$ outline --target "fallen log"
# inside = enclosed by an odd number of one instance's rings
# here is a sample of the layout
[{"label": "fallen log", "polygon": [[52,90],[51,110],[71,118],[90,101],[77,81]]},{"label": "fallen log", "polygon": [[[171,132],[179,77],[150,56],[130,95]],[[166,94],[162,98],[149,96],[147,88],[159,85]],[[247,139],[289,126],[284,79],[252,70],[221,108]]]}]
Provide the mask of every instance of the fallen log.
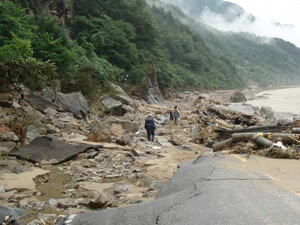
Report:
[{"label": "fallen log", "polygon": [[[300,143],[296,140],[300,138],[300,134],[282,133],[260,133],[256,135],[258,135],[269,139],[273,141],[280,138],[280,139],[283,143],[291,145],[291,144],[295,144]],[[235,141],[233,142],[246,141],[250,139],[251,139],[254,134],[252,133],[238,133],[236,134],[232,134],[232,139]]]},{"label": "fallen log", "polygon": [[274,143],[271,141],[263,137],[258,134],[254,134],[251,138],[251,140],[255,142],[256,144],[265,148],[270,148],[274,146]]},{"label": "fallen log", "polygon": [[216,143],[212,146],[213,150],[213,152],[221,151],[227,147],[230,147],[232,145],[233,141],[233,139],[231,138],[217,143]]}]

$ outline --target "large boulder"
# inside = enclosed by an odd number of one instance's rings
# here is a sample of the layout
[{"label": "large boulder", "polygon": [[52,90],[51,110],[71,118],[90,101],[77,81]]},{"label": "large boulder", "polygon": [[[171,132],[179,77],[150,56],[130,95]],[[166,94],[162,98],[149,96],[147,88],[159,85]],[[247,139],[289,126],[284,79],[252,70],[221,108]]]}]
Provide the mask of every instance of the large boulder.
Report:
[{"label": "large boulder", "polygon": [[105,109],[108,114],[110,113],[117,116],[122,116],[126,113],[123,112],[122,102],[116,100],[110,97],[107,97],[103,99],[102,102],[106,109]]},{"label": "large boulder", "polygon": [[114,84],[112,84],[112,85],[116,91],[117,93],[117,100],[121,101],[123,104],[133,106],[131,107],[135,107],[135,104],[132,98],[130,98],[126,92],[119,86]]},{"label": "large boulder", "polygon": [[126,134],[125,135],[121,135],[117,137],[116,142],[118,144],[123,146],[130,145],[132,141],[132,139],[130,135]]},{"label": "large boulder", "polygon": [[72,93],[65,94],[61,93],[57,93],[57,96],[56,103],[60,106],[59,110],[65,112],[70,112],[76,117],[81,119],[86,117],[86,116],[90,111],[89,105],[87,101],[83,95],[82,96],[81,92],[76,92]]},{"label": "large boulder", "polygon": [[133,114],[135,111],[136,110],[132,107],[128,105],[124,105],[123,103],[122,108],[123,115],[127,113]]},{"label": "large boulder", "polygon": [[114,136],[119,136],[124,134],[125,132],[122,126],[116,123],[113,123],[110,128],[111,134]]},{"label": "large boulder", "polygon": [[18,218],[20,218],[26,216],[25,212],[22,210],[17,208],[9,207],[0,206],[0,224],[6,224],[17,225],[21,225],[21,223],[19,223]]},{"label": "large boulder", "polygon": [[127,130],[129,132],[134,133],[138,131],[140,126],[139,123],[134,122],[126,120],[122,121],[120,121],[121,125],[122,125],[123,129]]},{"label": "large boulder", "polygon": [[54,92],[50,87],[46,86],[47,87],[43,88],[42,92],[42,96],[48,100],[52,102],[55,100],[55,94]]},{"label": "large boulder", "polygon": [[112,141],[112,139],[110,131],[108,128],[100,125],[99,127],[95,129],[95,127],[91,133],[90,137],[88,138],[92,141],[97,142],[104,142],[111,143]]},{"label": "large boulder", "polygon": [[25,100],[35,109],[40,111],[43,112],[48,108],[52,108],[52,109],[56,110],[60,107],[59,106],[48,100],[40,95],[36,93],[31,93],[25,96]]},{"label": "large boulder", "polygon": [[246,102],[247,100],[243,92],[239,91],[235,91],[230,98],[230,101],[235,103],[242,102]]},{"label": "large boulder", "polygon": [[276,123],[277,121],[277,120],[274,113],[273,109],[270,107],[261,107],[259,110],[259,115],[266,119],[267,122],[271,124]]}]

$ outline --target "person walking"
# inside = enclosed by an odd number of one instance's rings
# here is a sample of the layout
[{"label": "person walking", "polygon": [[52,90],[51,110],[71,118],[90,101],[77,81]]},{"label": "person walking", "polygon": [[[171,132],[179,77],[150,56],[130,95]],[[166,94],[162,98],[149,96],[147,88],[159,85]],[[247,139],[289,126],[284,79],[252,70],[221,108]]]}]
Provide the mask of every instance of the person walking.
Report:
[{"label": "person walking", "polygon": [[145,122],[145,128],[147,132],[147,137],[149,142],[151,139],[152,143],[154,140],[156,125],[154,119],[150,113],[149,115]]},{"label": "person walking", "polygon": [[174,116],[172,108],[170,106],[170,109],[166,112],[169,114],[169,118],[170,120],[174,120]]},{"label": "person walking", "polygon": [[178,125],[178,119],[180,118],[180,114],[178,109],[176,105],[174,108],[173,114],[174,114],[175,125]]}]

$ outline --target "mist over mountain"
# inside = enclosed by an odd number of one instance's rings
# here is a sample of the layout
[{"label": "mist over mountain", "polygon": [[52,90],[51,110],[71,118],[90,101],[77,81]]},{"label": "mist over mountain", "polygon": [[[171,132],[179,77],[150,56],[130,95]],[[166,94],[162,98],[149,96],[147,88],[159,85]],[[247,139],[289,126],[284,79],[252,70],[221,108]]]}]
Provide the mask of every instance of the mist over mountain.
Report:
[{"label": "mist over mountain", "polygon": [[[249,21],[250,23],[255,21],[255,17],[254,16],[250,14],[245,12],[243,8],[233,3],[227,2],[220,0],[200,0],[202,1],[196,0],[164,0],[165,3],[168,3],[173,4],[177,6],[183,10],[186,14],[193,18],[198,19],[205,19],[205,15],[208,13],[219,15],[221,15],[225,21],[230,23],[233,22],[238,19],[245,19]],[[244,18],[245,14],[247,14],[248,15]]]},{"label": "mist over mountain", "polygon": [[[198,19],[192,18],[183,12],[182,12],[180,8],[169,3],[162,2],[158,0],[147,0],[150,5],[154,4],[158,6],[163,7],[168,11],[172,12],[174,16],[189,26],[195,33],[200,35],[206,46],[207,46],[214,52],[221,55],[224,55],[234,62],[241,74],[248,78],[248,79],[263,85],[276,84],[291,84],[300,81],[300,49],[291,43],[279,38],[262,37],[250,32],[237,32],[227,31],[225,32],[220,29],[216,29],[211,26],[206,24]],[[256,24],[256,19],[252,22],[248,20],[248,23]],[[229,25],[234,23],[227,22]]]},{"label": "mist over mountain", "polygon": [[246,12],[242,7],[236,4],[227,1],[219,0],[163,0],[163,2],[176,5],[178,7],[185,13],[190,17],[209,25],[217,29],[222,31],[245,32],[253,33],[260,36],[273,37],[281,38],[287,41],[291,42],[300,47],[300,29],[291,24],[281,24],[280,21],[272,21],[262,18],[257,17],[250,12]]}]

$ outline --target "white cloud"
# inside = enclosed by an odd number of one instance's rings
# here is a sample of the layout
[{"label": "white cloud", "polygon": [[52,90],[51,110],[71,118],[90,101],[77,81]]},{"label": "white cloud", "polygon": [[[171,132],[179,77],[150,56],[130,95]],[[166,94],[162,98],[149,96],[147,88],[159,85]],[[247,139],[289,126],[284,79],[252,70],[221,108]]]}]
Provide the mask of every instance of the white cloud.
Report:
[{"label": "white cloud", "polygon": [[246,32],[253,33],[259,36],[266,37],[276,37],[281,38],[294,44],[300,47],[300,29],[296,27],[288,26],[276,26],[276,22],[266,18],[259,17],[254,14],[257,19],[253,22],[249,21],[249,13],[245,13],[239,17],[239,18],[232,22],[227,22],[225,18],[221,15],[213,12],[211,12],[207,7],[199,17],[199,19],[203,21],[213,27],[222,31]]}]

